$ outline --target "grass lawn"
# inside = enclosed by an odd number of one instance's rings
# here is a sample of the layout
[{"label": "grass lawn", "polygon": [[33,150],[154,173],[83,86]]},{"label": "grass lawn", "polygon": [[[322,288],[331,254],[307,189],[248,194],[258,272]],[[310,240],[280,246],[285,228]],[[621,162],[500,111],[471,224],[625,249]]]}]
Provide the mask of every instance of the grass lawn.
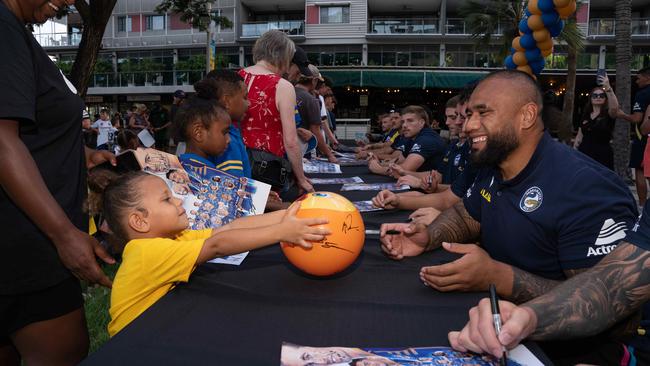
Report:
[{"label": "grass lawn", "polygon": [[[107,330],[107,326],[110,320],[109,312],[110,296],[110,289],[99,286],[84,287],[85,310],[90,340],[90,348],[89,353],[92,353],[103,345],[109,338]],[[113,279],[118,268],[119,264],[113,265],[104,265],[103,269],[109,278]]]}]

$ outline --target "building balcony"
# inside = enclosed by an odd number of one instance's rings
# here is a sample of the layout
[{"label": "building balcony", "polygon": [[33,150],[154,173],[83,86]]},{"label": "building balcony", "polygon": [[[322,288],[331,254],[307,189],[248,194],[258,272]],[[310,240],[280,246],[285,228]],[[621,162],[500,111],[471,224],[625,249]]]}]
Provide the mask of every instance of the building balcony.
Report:
[{"label": "building balcony", "polygon": [[89,87],[102,88],[125,87],[137,87],[141,86],[148,87],[180,86],[185,85],[191,85],[205,77],[205,70],[164,70],[160,71],[132,72],[102,73],[97,73],[93,74],[90,82]]},{"label": "building balcony", "polygon": [[305,33],[305,22],[301,20],[291,20],[289,21],[279,21],[257,22],[248,22],[242,24],[241,38],[248,38],[252,39],[259,38],[264,33],[270,30],[279,30],[285,33],[292,38],[297,38],[304,37]]},{"label": "building balcony", "polygon": [[[616,22],[614,18],[598,18],[594,19],[590,19],[588,29],[588,36],[593,37],[611,37],[615,36],[616,28]],[[632,37],[650,37],[650,18],[633,18],[631,21],[631,33]]]},{"label": "building balcony", "polygon": [[42,47],[76,47],[79,45],[82,36],[81,33],[70,33],[65,32],[61,33],[35,33],[33,34],[35,38]]},{"label": "building balcony", "polygon": [[369,35],[411,35],[440,34],[439,23],[439,19],[435,18],[392,18],[390,19],[369,19]]}]

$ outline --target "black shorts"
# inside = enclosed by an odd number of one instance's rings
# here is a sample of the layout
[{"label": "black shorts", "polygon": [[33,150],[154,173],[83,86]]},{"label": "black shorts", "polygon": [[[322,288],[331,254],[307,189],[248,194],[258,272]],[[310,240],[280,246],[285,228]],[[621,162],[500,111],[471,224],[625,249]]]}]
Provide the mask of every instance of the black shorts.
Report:
[{"label": "black shorts", "polygon": [[643,161],[647,140],[645,137],[643,140],[638,140],[637,138],[633,138],[631,146],[629,167],[637,169],[643,169]]},{"label": "black shorts", "polygon": [[83,300],[82,293],[79,281],[75,277],[71,277],[55,285],[45,289],[30,293],[11,295],[0,295],[0,346],[8,342],[9,336],[18,330],[32,323],[56,318],[62,316],[80,308],[83,306]]}]

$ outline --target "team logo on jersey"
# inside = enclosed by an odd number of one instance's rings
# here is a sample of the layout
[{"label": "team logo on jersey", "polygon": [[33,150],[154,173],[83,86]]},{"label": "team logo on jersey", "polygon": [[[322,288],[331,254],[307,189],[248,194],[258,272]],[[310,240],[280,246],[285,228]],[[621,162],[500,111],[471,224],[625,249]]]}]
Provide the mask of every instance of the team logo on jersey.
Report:
[{"label": "team logo on jersey", "polygon": [[412,152],[420,152],[421,150],[421,145],[416,143],[412,146],[411,151]]},{"label": "team logo on jersey", "polygon": [[604,221],[593,247],[588,247],[587,257],[594,256],[601,256],[609,253],[616,248],[616,243],[626,237],[627,226],[625,222],[615,222],[613,219],[609,218]]},{"label": "team logo on jersey", "polygon": [[75,86],[69,80],[61,70],[59,70],[64,80],[64,81],[69,89],[73,94],[77,94],[77,90]]},{"label": "team logo on jersey", "polygon": [[456,155],[456,156],[454,160],[454,166],[458,167],[460,163],[461,157],[462,157],[461,154],[460,154]]},{"label": "team logo on jersey", "polygon": [[538,187],[535,186],[530,188],[525,192],[520,201],[520,209],[525,212],[532,212],[536,210],[541,206],[543,199],[543,194],[542,190]]}]

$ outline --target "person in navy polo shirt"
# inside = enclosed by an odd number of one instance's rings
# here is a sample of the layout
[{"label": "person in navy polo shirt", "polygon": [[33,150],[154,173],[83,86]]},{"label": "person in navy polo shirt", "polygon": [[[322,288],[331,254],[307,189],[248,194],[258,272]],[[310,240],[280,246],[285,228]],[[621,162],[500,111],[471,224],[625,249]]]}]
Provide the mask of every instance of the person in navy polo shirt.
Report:
[{"label": "person in navy polo shirt", "polygon": [[[402,169],[409,171],[428,171],[434,169],[438,169],[441,163],[442,157],[445,152],[446,145],[443,139],[429,127],[428,115],[423,107],[417,106],[406,106],[402,111],[402,132],[393,145],[396,151],[401,151],[404,159],[397,162]],[[383,166],[375,155],[370,158],[368,167],[370,171],[376,174],[389,175],[390,171],[388,166]],[[403,140],[399,138],[403,136]]]},{"label": "person in navy polo shirt", "polygon": [[[471,96],[464,130],[472,144],[472,161],[481,168],[473,184],[467,191],[463,200],[444,212],[428,227],[409,224],[383,224],[381,231],[382,248],[392,259],[401,259],[443,246],[447,250],[464,256],[448,264],[421,268],[420,276],[424,284],[441,291],[484,291],[494,282],[501,297],[521,303],[543,294],[567,278],[594,265],[613,249],[631,227],[637,214],[633,197],[623,182],[612,172],[566,146],[556,142],[545,132],[541,116],[542,96],[535,82],[526,74],[516,71],[500,71],[491,74],[481,81]],[[386,230],[400,230],[400,235],[386,235]],[[456,244],[477,242],[481,244]]]},{"label": "person in navy polo shirt", "polygon": [[[646,203],[642,215],[625,240],[618,243],[617,248],[591,269],[568,280],[547,293],[518,307],[510,302],[500,301],[500,309],[504,322],[499,336],[495,335],[489,299],[481,300],[478,306],[470,311],[475,314],[461,332],[449,332],[449,340],[453,348],[463,351],[486,352],[501,357],[503,345],[512,348],[527,337],[537,340],[563,339],[585,337],[603,331],[630,316],[650,299],[650,205]],[[632,357],[636,358],[637,364],[642,365],[650,364],[650,357],[633,349]]]}]

